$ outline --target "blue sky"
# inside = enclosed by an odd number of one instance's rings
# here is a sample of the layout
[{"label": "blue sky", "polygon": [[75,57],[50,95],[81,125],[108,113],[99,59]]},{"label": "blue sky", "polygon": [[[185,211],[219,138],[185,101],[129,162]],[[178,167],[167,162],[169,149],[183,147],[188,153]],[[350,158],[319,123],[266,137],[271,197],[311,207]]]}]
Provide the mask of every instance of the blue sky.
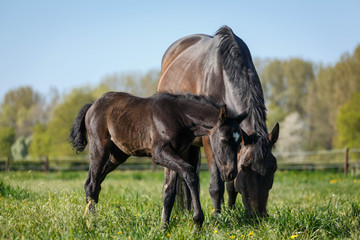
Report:
[{"label": "blue sky", "polygon": [[20,86],[31,86],[45,96],[53,86],[61,93],[66,93],[72,88],[87,84],[96,85],[104,77],[114,73],[140,71],[145,72],[151,69],[160,69],[161,59],[168,46],[179,38],[196,33],[214,34],[218,28],[224,25],[230,26],[236,34],[246,42],[253,56],[261,58],[282,58],[299,57],[317,63],[332,64],[339,60],[343,53],[352,52],[360,42],[360,1],[355,0],[337,1],[311,1],[307,0],[297,1],[284,0],[274,1],[185,1],[66,1],[16,1],[0,0],[0,102],[6,92]]}]

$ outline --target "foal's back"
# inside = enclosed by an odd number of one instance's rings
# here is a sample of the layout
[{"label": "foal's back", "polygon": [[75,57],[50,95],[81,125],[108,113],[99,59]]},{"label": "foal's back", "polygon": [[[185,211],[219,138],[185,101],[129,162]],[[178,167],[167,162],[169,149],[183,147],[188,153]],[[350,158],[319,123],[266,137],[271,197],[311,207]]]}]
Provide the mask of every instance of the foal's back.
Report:
[{"label": "foal's back", "polygon": [[119,92],[108,92],[99,98],[92,106],[86,115],[86,129],[88,130],[89,140],[93,137],[106,141],[112,141],[120,150],[129,155],[142,156],[150,156],[154,140],[161,138],[168,138],[164,134],[170,135],[175,131],[179,131],[177,123],[178,123],[177,115],[179,114],[174,97],[164,94],[157,94],[147,98],[137,97],[127,93]]},{"label": "foal's back", "polygon": [[94,137],[103,141],[113,142],[120,150],[129,155],[146,156],[150,155],[151,151],[151,147],[152,131],[153,127],[152,122],[152,115],[151,106],[153,105],[151,99],[137,97],[127,93],[119,92],[108,92],[101,96],[92,106],[89,110],[86,116],[86,128],[88,131],[89,138]]}]

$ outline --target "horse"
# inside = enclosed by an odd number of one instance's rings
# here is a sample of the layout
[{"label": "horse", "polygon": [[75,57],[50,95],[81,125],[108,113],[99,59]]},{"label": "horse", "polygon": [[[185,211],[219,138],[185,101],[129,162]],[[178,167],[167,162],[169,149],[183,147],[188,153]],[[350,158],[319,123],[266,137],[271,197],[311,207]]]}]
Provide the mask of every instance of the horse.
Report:
[{"label": "horse", "polygon": [[[85,185],[86,198],[91,210],[95,211],[95,206],[98,202],[102,183],[107,175],[126,160],[130,156],[151,156],[154,163],[168,168],[177,173],[183,178],[191,192],[192,202],[194,210],[193,217],[194,222],[201,226],[204,220],[204,215],[200,205],[198,185],[199,181],[196,171],[196,167],[183,160],[180,156],[192,143],[195,138],[201,136],[208,136],[212,144],[212,150],[215,154],[215,161],[224,179],[233,180],[237,173],[236,161],[238,148],[240,144],[240,133],[239,123],[247,117],[246,111],[232,118],[228,117],[226,106],[220,105],[208,98],[190,95],[175,95],[160,93],[147,98],[140,98],[124,92],[107,92],[93,103],[85,104],[79,112],[70,131],[69,139],[77,153],[83,151],[89,140],[90,162],[89,172]],[[170,217],[171,209],[168,204],[170,196],[164,195],[164,208],[162,214],[162,222],[168,224]]]},{"label": "horse", "polygon": [[[162,66],[160,79],[158,85],[158,92],[181,93],[189,93],[209,96],[226,105],[230,116],[234,116],[249,108],[249,115],[241,124],[242,133],[241,146],[238,153],[238,174],[234,182],[227,182],[226,187],[228,194],[228,207],[233,208],[238,193],[242,194],[242,201],[247,213],[252,216],[267,216],[266,208],[269,192],[272,187],[274,175],[277,168],[277,161],[271,151],[278,138],[279,132],[278,122],[269,134],[266,124],[266,108],[261,84],[252,60],[250,52],[244,41],[234,34],[227,25],[219,29],[214,36],[198,34],[188,36],[175,41],[166,51],[162,59]],[[210,173],[209,192],[213,202],[214,215],[220,213],[225,190],[224,181],[214,160],[214,152],[210,149],[213,147],[208,137],[204,136],[202,142],[206,156]],[[199,147],[194,145],[188,157],[194,161],[199,161]],[[177,181],[173,178],[166,176],[164,185],[173,184],[167,181]],[[189,203],[190,195],[185,192],[185,198]],[[172,172],[168,170],[164,173],[168,176]]]}]

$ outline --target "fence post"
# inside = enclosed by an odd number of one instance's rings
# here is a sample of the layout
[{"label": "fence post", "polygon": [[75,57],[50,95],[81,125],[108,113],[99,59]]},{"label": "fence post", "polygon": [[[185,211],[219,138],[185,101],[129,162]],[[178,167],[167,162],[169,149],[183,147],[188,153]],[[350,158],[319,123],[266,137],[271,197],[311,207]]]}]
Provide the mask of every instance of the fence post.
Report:
[{"label": "fence post", "polygon": [[349,162],[349,148],[345,148],[345,154],[344,169],[344,173],[346,176],[348,172]]},{"label": "fence post", "polygon": [[8,172],[9,170],[10,165],[9,164],[9,157],[7,157],[5,161],[5,171]]},{"label": "fence post", "polygon": [[44,165],[44,170],[45,172],[49,172],[49,161],[48,156],[45,156]]}]

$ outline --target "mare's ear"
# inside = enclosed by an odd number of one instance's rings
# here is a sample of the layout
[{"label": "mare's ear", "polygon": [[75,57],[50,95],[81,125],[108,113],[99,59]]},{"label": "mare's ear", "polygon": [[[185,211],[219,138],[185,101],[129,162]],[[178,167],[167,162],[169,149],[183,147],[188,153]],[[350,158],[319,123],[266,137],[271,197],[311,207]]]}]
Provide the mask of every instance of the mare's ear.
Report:
[{"label": "mare's ear", "polygon": [[273,146],[276,142],[278,140],[279,132],[279,123],[276,123],[275,127],[273,128],[271,132],[268,136],[268,138],[270,142],[271,145]]},{"label": "mare's ear", "polygon": [[221,122],[225,121],[225,120],[227,117],[227,111],[226,106],[225,104],[220,107],[219,117],[219,121]]},{"label": "mare's ear", "polygon": [[251,165],[245,164],[241,164],[241,170],[245,172],[246,173],[250,171],[251,167]]},{"label": "mare's ear", "polygon": [[247,145],[252,143],[252,140],[250,136],[248,135],[247,134],[244,130],[240,128],[241,134],[242,143],[243,145]]},{"label": "mare's ear", "polygon": [[236,117],[236,120],[239,125],[248,115],[248,110],[245,110],[245,111],[241,113],[241,114]]}]

